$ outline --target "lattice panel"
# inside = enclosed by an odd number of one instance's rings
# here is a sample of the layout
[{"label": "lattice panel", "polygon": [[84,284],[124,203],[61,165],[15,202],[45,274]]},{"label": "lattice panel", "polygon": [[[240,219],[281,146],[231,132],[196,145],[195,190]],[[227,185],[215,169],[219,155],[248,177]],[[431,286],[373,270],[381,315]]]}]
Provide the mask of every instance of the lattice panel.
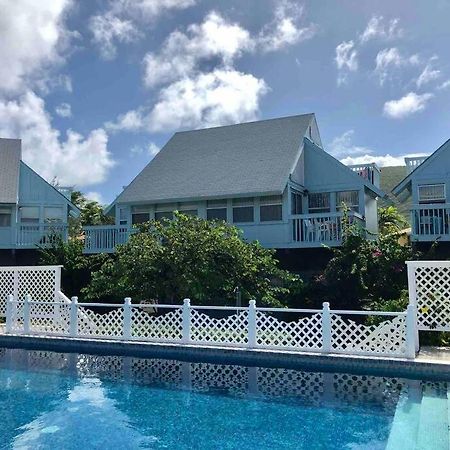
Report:
[{"label": "lattice panel", "polygon": [[5,317],[6,313],[6,302],[9,295],[14,295],[14,277],[15,277],[13,269],[0,269],[0,316]]},{"label": "lattice panel", "polygon": [[225,365],[202,363],[190,363],[191,384],[192,390],[201,391],[222,390],[235,395],[242,395],[247,393],[248,389],[248,377],[249,368],[241,366]]},{"label": "lattice panel", "polygon": [[417,302],[418,328],[424,330],[429,330],[450,331],[450,266],[420,266],[415,268],[416,294]]},{"label": "lattice panel", "polygon": [[34,304],[30,303],[30,331],[33,332],[63,335],[68,335],[70,331],[70,305],[63,303],[59,304],[45,303]]},{"label": "lattice panel", "polygon": [[257,311],[256,315],[257,323],[257,330],[256,334],[258,346],[270,347],[317,350],[322,348],[322,335],[321,314],[315,314],[309,317],[302,318],[296,321],[288,322],[282,321],[263,312]]},{"label": "lattice panel", "polygon": [[78,334],[81,336],[90,336],[116,338],[121,337],[123,332],[123,310],[121,307],[104,314],[100,314],[79,305],[78,310]]},{"label": "lattice panel", "polygon": [[41,301],[55,301],[56,295],[57,271],[55,268],[47,269],[24,269],[26,268],[18,270],[18,299],[23,300],[27,294],[31,295],[32,300]]},{"label": "lattice panel", "polygon": [[355,353],[394,354],[401,355],[406,353],[406,321],[404,316],[399,316],[395,317],[391,320],[386,320],[378,325],[369,325],[359,324],[349,319],[345,319],[337,314],[332,314],[331,318],[332,328],[332,337],[331,341],[332,351],[344,351],[348,353]]},{"label": "lattice panel", "polygon": [[131,320],[132,326],[131,336],[136,339],[160,341],[179,341],[182,337],[182,311],[179,309],[157,316],[138,308],[132,308]]},{"label": "lattice panel", "polygon": [[195,310],[191,310],[191,341],[196,342],[214,344],[232,344],[236,345],[241,344],[246,344],[248,341],[248,315],[246,310],[224,318],[217,319]]}]

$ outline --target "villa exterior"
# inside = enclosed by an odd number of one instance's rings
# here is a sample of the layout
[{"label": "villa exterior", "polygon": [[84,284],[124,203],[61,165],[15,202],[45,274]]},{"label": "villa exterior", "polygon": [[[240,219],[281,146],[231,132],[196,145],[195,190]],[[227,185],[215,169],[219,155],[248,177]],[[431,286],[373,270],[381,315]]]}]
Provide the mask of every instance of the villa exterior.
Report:
[{"label": "villa exterior", "polygon": [[391,191],[402,199],[412,195],[411,222],[411,240],[416,241],[431,242],[437,239],[450,242],[450,139],[428,157],[405,158],[408,175]]},{"label": "villa exterior", "polygon": [[48,183],[21,160],[21,141],[17,139],[6,139],[0,138],[0,249],[14,250],[19,249],[35,249],[37,245],[51,244],[51,236],[58,234],[65,239],[67,238],[67,226],[69,214],[77,216],[79,211],[62,192]]},{"label": "villa exterior", "polygon": [[324,245],[339,246],[342,238],[342,203],[348,204],[350,219],[359,223],[373,233],[377,233],[377,198],[385,195],[379,188],[379,170],[374,164],[361,167],[346,167],[323,150],[314,113],[296,116],[176,133],[153,159],[123,191],[107,209],[106,213],[115,216],[115,225],[105,226],[85,227],[85,253],[112,252],[117,244],[126,242],[134,225],[153,219],[172,218],[174,210],[208,219],[224,220],[241,228],[246,240],[258,240],[263,246],[276,249],[318,247]]}]

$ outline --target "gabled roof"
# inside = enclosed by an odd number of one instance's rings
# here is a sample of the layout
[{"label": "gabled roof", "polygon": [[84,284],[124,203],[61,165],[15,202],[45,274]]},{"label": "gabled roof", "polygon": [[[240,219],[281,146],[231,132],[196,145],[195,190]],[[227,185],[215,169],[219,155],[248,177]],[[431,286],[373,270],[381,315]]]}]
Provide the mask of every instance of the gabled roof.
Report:
[{"label": "gabled roof", "polygon": [[189,199],[257,195],[281,194],[286,186],[291,170],[297,159],[305,135],[314,118],[314,114],[307,114],[282,118],[176,133],[153,159],[121,193],[110,208],[116,203],[180,201]]},{"label": "gabled roof", "polygon": [[397,196],[407,188],[411,181],[412,177],[419,173],[426,167],[442,153],[446,150],[450,150],[450,139],[443,144],[433,153],[427,158],[410,173],[396,186],[392,189],[392,193]]},{"label": "gabled roof", "polygon": [[16,204],[18,200],[19,176],[19,164],[21,157],[21,142],[17,139],[8,139],[0,138],[0,203]]}]

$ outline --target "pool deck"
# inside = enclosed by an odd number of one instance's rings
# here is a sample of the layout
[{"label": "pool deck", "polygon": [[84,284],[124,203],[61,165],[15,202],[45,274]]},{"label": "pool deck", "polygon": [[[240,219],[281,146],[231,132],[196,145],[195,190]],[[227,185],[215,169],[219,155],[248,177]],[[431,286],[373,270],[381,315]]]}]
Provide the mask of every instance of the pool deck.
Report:
[{"label": "pool deck", "polygon": [[60,352],[126,356],[149,358],[175,359],[184,361],[205,362],[254,366],[280,367],[292,369],[326,372],[344,372],[356,374],[367,374],[385,376],[450,381],[450,348],[424,347],[414,360],[410,359],[367,356],[353,356],[338,354],[325,354],[289,351],[223,347],[217,346],[202,346],[166,343],[156,343],[129,341],[115,341],[109,340],[60,337],[47,337],[27,335],[0,334],[0,346],[8,348],[19,348]]}]

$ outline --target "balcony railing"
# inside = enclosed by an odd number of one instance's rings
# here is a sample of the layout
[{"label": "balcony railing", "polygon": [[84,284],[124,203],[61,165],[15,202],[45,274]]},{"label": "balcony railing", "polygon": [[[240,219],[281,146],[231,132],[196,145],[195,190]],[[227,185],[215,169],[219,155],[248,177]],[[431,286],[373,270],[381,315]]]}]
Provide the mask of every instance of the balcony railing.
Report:
[{"label": "balcony railing", "polygon": [[60,238],[66,241],[68,229],[67,224],[18,224],[17,227],[16,244],[16,248],[33,248],[37,246],[42,246],[44,247],[53,245],[59,237]]},{"label": "balcony railing", "polygon": [[84,248],[84,252],[87,253],[114,252],[116,246],[127,242],[131,233],[130,227],[126,226],[108,225],[110,226],[87,226],[83,228],[85,235]]},{"label": "balcony railing", "polygon": [[405,157],[405,162],[407,170],[407,174],[411,173],[414,170],[428,158],[428,156],[420,156],[418,157]]},{"label": "balcony railing", "polygon": [[[342,223],[343,213],[338,212],[334,213],[312,214],[293,215],[292,218],[293,243],[302,243],[306,246],[317,246],[317,244],[338,245],[342,243],[343,228]],[[348,214],[350,223],[359,223],[363,228],[364,222],[362,216],[355,212],[350,211]]]},{"label": "balcony railing", "polygon": [[416,205],[411,209],[412,219],[412,235],[425,240],[433,240],[440,237],[444,237],[447,241],[450,237],[450,204],[437,204],[433,205]]},{"label": "balcony railing", "polygon": [[370,164],[356,165],[352,165],[346,166],[363,178],[367,180],[379,188],[380,180],[380,170],[374,162]]}]

